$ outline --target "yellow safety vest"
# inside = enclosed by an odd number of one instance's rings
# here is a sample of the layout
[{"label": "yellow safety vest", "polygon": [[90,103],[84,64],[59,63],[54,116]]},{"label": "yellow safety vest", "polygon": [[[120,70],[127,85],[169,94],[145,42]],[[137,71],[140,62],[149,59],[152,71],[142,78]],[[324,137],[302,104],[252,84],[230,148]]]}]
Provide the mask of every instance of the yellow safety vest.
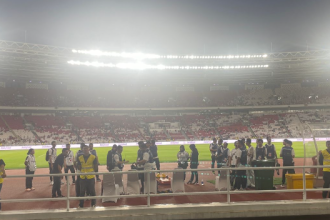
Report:
[{"label": "yellow safety vest", "polygon": [[[0,184],[4,182],[4,180],[1,176],[4,174],[2,173],[4,172],[0,171]],[[1,161],[1,157],[0,159]]]},{"label": "yellow safety vest", "polygon": [[[325,165],[330,166],[330,155],[328,151],[327,150],[323,150],[322,152],[323,158],[323,163],[324,167]],[[323,168],[323,171],[326,172],[330,172],[330,168]]]},{"label": "yellow safety vest", "polygon": [[[90,154],[90,155],[86,162],[85,163],[84,155],[79,156],[79,160],[81,165],[81,172],[83,173],[87,173],[94,172],[94,160],[97,158],[94,155]],[[80,175],[80,178],[83,179],[88,178],[86,179],[91,179],[95,177],[95,175]]]}]

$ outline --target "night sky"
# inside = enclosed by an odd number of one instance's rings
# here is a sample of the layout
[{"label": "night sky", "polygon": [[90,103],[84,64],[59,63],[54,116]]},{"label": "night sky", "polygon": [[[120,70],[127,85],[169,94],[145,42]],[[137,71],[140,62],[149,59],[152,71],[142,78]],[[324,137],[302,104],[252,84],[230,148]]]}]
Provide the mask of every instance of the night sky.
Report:
[{"label": "night sky", "polygon": [[95,0],[91,1],[63,0],[50,1],[46,0],[0,0],[0,39],[33,43],[54,45],[80,49],[99,49],[111,51],[144,52],[162,54],[219,54],[270,53],[272,41],[273,52],[306,50],[308,44],[309,50],[318,49],[330,49],[330,0],[198,0],[166,0],[161,1],[151,0],[122,0],[108,1]]}]

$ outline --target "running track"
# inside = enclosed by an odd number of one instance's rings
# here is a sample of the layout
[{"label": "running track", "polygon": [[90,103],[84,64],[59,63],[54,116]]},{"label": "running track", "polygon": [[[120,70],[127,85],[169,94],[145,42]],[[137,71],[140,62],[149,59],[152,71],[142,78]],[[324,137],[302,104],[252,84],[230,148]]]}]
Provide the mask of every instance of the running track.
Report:
[{"label": "running track", "polygon": [[[37,190],[30,192],[25,192],[25,178],[11,178],[5,179],[1,194],[1,199],[13,199],[44,198],[50,198],[52,188],[49,184],[49,177],[41,177],[33,179],[33,185]],[[198,203],[225,202],[227,201],[226,195],[187,196],[181,196],[155,197],[151,198],[151,204],[171,204]],[[231,195],[231,202],[250,201],[283,200],[298,200],[302,199],[302,193],[269,193],[265,194],[241,194]],[[66,208],[66,201],[50,201],[48,202],[11,203],[2,203],[2,211],[16,210],[51,209]],[[214,191],[214,185],[206,181],[209,180],[214,180],[215,176],[210,172],[199,172],[199,183],[203,179],[205,185],[185,185],[186,192],[210,191]],[[118,206],[127,205],[131,206],[142,205],[147,205],[147,198],[124,198],[126,199],[121,199],[116,203],[102,203],[100,199],[97,200],[97,206]],[[307,195],[307,199],[316,199],[321,198],[321,192],[309,192]],[[161,163],[161,169],[173,169],[177,167],[177,163]],[[23,170],[7,170],[7,175],[20,175],[26,172]],[[37,169],[36,174],[43,174],[48,173],[48,168]],[[200,168],[210,168],[210,162],[200,162]],[[96,192],[98,196],[101,192],[101,183],[96,183]],[[70,195],[75,197],[75,185],[70,185]],[[78,201],[70,201],[70,208],[76,208],[78,205]],[[304,160],[300,158],[295,160],[295,165],[302,165]],[[62,194],[67,195],[66,185],[62,185]],[[98,170],[101,172],[106,172],[106,167],[101,165]],[[170,188],[170,186],[159,186],[159,190],[165,190]],[[90,201],[85,201],[85,207],[90,206]],[[191,174],[187,173],[186,183]],[[126,165],[124,170],[128,170],[130,166]],[[296,169],[297,174],[303,171]],[[124,174],[124,186],[126,180]],[[167,175],[171,176],[169,172]]]}]

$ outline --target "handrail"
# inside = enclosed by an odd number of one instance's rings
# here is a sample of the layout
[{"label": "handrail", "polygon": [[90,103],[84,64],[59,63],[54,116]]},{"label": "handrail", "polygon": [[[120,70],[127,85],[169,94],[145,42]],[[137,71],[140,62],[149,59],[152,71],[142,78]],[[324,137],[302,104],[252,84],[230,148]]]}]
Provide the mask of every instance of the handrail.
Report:
[{"label": "handrail", "polygon": [[[153,197],[176,196],[207,195],[227,195],[227,203],[230,204],[230,195],[235,194],[250,194],[273,193],[284,193],[303,192],[303,201],[307,200],[306,196],[306,192],[325,191],[330,191],[330,188],[307,189],[304,186],[303,189],[291,189],[269,190],[259,190],[237,191],[230,191],[229,170],[266,170],[289,169],[301,169],[305,170],[307,168],[330,168],[330,166],[323,166],[319,165],[317,166],[302,166],[268,167],[236,167],[208,168],[193,170],[198,172],[203,171],[226,171],[227,179],[227,191],[215,191],[195,192],[173,193],[150,194],[150,178],[147,178],[149,188],[147,194],[118,195],[106,196],[95,196],[73,197],[70,196],[70,188],[68,183],[67,188],[67,196],[59,198],[46,198],[24,199],[9,199],[1,200],[1,203],[28,202],[56,201],[67,201],[67,211],[71,210],[70,209],[70,201],[73,200],[92,199],[115,198],[147,198],[147,206],[150,207],[150,198]],[[51,176],[55,177],[85,175],[96,175],[94,174],[102,175],[117,174],[120,172],[121,174],[144,173],[150,173],[175,172],[186,172],[191,170],[185,169],[175,169],[173,170],[142,170],[120,171],[105,172],[77,173],[65,173],[55,174],[13,175],[9,175],[5,178],[37,177],[47,177]],[[303,184],[306,185],[306,179],[304,174],[303,177]]]},{"label": "handrail", "polygon": [[[7,175],[6,179],[7,178],[11,178],[30,177],[50,177],[50,176],[54,177],[61,176],[59,177],[66,176],[88,175],[98,175],[115,174],[119,172],[122,174],[141,173],[149,173],[180,172],[186,172],[191,170],[189,169],[175,169],[173,170],[138,170],[122,171],[100,172],[78,173],[70,173],[48,174],[39,174],[17,175]],[[278,167],[253,167],[249,166],[235,167],[210,168],[194,169],[198,171],[208,171],[213,172],[211,171],[232,170],[267,170],[288,169],[293,169],[314,168],[330,168],[330,164],[329,166],[324,166],[320,165],[314,166],[310,165],[312,166],[288,166],[282,167],[284,166]]]}]

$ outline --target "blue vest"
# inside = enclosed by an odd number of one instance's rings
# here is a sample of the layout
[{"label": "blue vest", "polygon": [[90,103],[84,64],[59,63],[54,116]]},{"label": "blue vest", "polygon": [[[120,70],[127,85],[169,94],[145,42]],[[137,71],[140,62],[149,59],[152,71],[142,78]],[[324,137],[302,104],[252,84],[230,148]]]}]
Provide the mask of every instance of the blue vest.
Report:
[{"label": "blue vest", "polygon": [[247,152],[246,148],[243,148],[242,150],[241,148],[242,154],[240,159],[240,163],[243,165],[247,165]]},{"label": "blue vest", "polygon": [[273,144],[269,146],[267,145],[265,145],[267,150],[267,159],[274,159],[275,153],[275,148]]},{"label": "blue vest", "polygon": [[[265,160],[265,147],[259,148],[260,147],[256,147],[256,160]],[[258,158],[261,157],[261,159]]]},{"label": "blue vest", "polygon": [[294,165],[293,162],[292,149],[294,148],[290,147],[286,147],[286,146],[282,148],[283,164],[285,166],[292,166]]}]

